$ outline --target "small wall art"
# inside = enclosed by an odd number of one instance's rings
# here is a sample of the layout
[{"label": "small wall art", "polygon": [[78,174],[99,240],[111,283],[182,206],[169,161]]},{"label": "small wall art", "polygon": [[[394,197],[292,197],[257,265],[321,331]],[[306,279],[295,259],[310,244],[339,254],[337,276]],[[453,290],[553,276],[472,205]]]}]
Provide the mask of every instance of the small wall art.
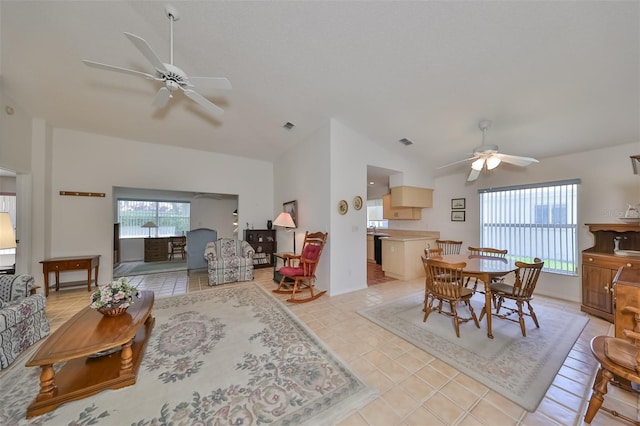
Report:
[{"label": "small wall art", "polygon": [[451,199],[451,209],[454,210],[464,210],[466,207],[466,199],[464,198],[453,198],[455,199]]},{"label": "small wall art", "polygon": [[457,210],[458,211],[455,210],[451,212],[451,221],[465,221],[465,211]]}]

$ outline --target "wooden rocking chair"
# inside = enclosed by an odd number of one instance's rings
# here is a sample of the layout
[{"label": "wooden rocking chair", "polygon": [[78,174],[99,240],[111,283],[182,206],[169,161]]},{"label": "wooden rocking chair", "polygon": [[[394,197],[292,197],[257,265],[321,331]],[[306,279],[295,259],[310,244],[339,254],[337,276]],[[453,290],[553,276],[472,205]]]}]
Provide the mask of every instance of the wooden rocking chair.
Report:
[{"label": "wooden rocking chair", "polygon": [[[281,280],[277,289],[273,290],[274,293],[285,294],[291,294],[291,297],[286,301],[296,303],[302,303],[314,300],[326,293],[326,291],[316,292],[314,288],[315,273],[322,251],[327,239],[328,233],[317,232],[312,234],[306,231],[301,255],[284,254],[285,266],[278,271],[282,276]],[[303,298],[296,298],[296,294],[302,290],[309,290],[309,297]]]}]

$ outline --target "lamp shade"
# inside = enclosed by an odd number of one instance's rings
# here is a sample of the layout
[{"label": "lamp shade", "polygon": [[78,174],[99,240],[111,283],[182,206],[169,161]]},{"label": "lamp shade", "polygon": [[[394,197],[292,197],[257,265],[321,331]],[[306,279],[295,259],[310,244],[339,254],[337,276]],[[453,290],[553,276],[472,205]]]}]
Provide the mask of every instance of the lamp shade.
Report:
[{"label": "lamp shade", "polygon": [[286,212],[281,212],[276,219],[275,219],[273,223],[274,225],[283,227],[288,228],[295,228],[296,226],[290,214]]},{"label": "lamp shade", "polygon": [[157,228],[157,226],[154,222],[150,221],[147,222],[140,227],[147,228]]},{"label": "lamp shade", "polygon": [[10,216],[8,212],[0,212],[0,249],[16,248],[16,242],[15,235],[13,227]]}]

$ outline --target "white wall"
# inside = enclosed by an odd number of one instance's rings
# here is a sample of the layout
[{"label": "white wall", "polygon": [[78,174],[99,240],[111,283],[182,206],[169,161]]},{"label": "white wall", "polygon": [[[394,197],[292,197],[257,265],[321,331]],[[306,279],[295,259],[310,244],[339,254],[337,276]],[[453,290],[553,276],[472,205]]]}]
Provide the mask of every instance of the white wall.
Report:
[{"label": "white wall", "polygon": [[[640,176],[633,175],[629,156],[640,153],[640,143],[631,143],[610,148],[590,151],[562,156],[540,159],[540,163],[523,168],[502,165],[489,174],[484,174],[474,183],[466,183],[468,170],[464,169],[455,174],[435,179],[434,208],[429,211],[423,210],[428,216],[427,220],[440,230],[442,238],[464,240],[464,247],[479,244],[479,204],[478,189],[579,178],[581,182],[578,194],[579,229],[578,238],[578,246],[580,251],[593,246],[593,237],[585,223],[617,223],[619,217],[623,217],[627,204],[640,202]],[[536,292],[542,294],[578,302],[581,300],[581,266],[578,266],[578,276],[571,277],[554,274],[543,273],[539,281]],[[466,222],[450,222],[450,206],[451,198],[466,198]]]},{"label": "white wall", "polygon": [[[51,171],[49,175],[50,191],[44,182],[34,182],[34,187],[44,187],[43,193],[49,194],[51,201],[47,204],[46,197],[34,198],[34,209],[46,212],[44,222],[50,217],[51,226],[44,226],[43,256],[32,259],[35,264],[44,257],[69,256],[87,254],[101,254],[101,265],[112,265],[113,187],[129,187],[210,193],[223,193],[238,194],[239,222],[266,222],[273,210],[273,168],[271,163],[231,156],[139,142],[64,129],[54,129],[51,146]],[[105,198],[60,196],[58,191],[105,192]],[[111,277],[111,267],[101,269],[100,282],[108,281]],[[64,281],[82,279],[82,274],[67,273]],[[42,274],[34,274],[37,281],[42,282]],[[45,244],[48,237],[51,245]],[[33,264],[31,270],[38,271]]]}]

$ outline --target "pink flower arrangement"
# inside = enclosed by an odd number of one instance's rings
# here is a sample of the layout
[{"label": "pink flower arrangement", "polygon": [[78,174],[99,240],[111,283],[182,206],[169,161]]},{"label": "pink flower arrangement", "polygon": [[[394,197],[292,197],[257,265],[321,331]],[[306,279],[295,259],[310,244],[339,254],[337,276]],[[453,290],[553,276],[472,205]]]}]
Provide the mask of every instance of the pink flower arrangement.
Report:
[{"label": "pink flower arrangement", "polygon": [[98,309],[99,308],[105,308],[120,307],[125,308],[133,304],[134,304],[134,296],[137,292],[136,288],[129,285],[127,277],[123,277],[108,284],[101,287],[91,295],[91,302],[90,307]]}]

